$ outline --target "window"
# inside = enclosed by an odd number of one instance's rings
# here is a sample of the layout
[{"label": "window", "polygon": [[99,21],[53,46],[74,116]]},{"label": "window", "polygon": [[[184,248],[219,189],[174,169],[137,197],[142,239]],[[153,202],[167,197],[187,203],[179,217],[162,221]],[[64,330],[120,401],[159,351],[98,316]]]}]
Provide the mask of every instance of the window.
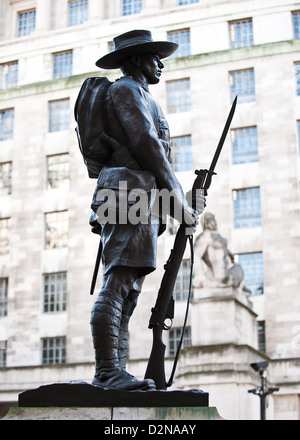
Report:
[{"label": "window", "polygon": [[174,171],[178,172],[182,171],[193,170],[192,144],[191,139],[191,135],[187,136],[176,137],[172,138],[171,159],[171,163]]},{"label": "window", "polygon": [[243,269],[244,273],[244,283],[246,287],[250,289],[253,295],[258,295],[263,293],[264,280],[263,257],[262,252],[255,252],[257,253],[252,253],[235,255],[235,262],[241,265]]},{"label": "window", "polygon": [[232,160],[233,164],[238,164],[258,161],[258,154],[257,131],[257,127],[249,127],[245,128],[235,129],[231,130],[232,152]]},{"label": "window", "polygon": [[[177,347],[178,347],[182,332],[182,328],[174,328],[169,331],[168,350],[169,357],[170,356],[174,356],[176,355]],[[185,329],[181,348],[187,347],[192,345],[191,334],[191,328],[187,326]]]},{"label": "window", "polygon": [[67,130],[69,129],[70,120],[70,112],[69,99],[58,100],[49,102],[49,131],[52,132]]},{"label": "window", "polygon": [[54,212],[45,214],[46,232],[46,236],[45,245],[46,249],[62,248],[67,246],[68,226],[68,211],[60,211],[58,212]]},{"label": "window", "polygon": [[295,68],[296,84],[296,92],[299,97],[300,95],[300,62],[296,63],[295,64]]},{"label": "window", "polygon": [[199,0],[178,0],[178,4],[179,6],[184,5],[192,4],[197,3],[199,3]]},{"label": "window", "polygon": [[43,313],[52,312],[61,312],[66,310],[67,281],[66,276],[66,271],[61,273],[49,274],[43,276]]},{"label": "window", "polygon": [[253,36],[252,19],[247,19],[231,22],[229,22],[229,28],[230,48],[237,48],[249,46],[253,46]]},{"label": "window", "polygon": [[234,228],[242,228],[260,226],[261,224],[260,192],[260,188],[251,188],[233,191],[234,209]]},{"label": "window", "polygon": [[190,281],[190,261],[184,261],[184,259],[181,263],[178,273],[178,274],[174,288],[173,295],[175,300],[179,301],[183,301],[187,299],[188,297]]},{"label": "window", "polygon": [[11,181],[12,167],[12,163],[10,162],[6,162],[8,163],[1,163],[0,166],[0,196],[6,196],[11,194]]},{"label": "window", "polygon": [[72,75],[72,65],[73,55],[72,51],[65,51],[67,52],[62,52],[54,54],[53,57],[53,78],[58,78],[67,77]]},{"label": "window", "polygon": [[18,62],[16,61],[14,62],[6,63],[0,65],[0,88],[2,89],[6,89],[8,88],[17,86],[18,82]]},{"label": "window", "polygon": [[0,341],[0,368],[5,368],[6,366],[7,345],[7,341]]},{"label": "window", "polygon": [[68,26],[74,26],[83,24],[88,18],[88,0],[77,0],[73,1],[69,1],[68,8]]},{"label": "window", "polygon": [[239,103],[242,103],[255,101],[255,88],[254,73],[254,69],[249,69],[245,70],[231,72],[229,73],[230,87],[231,100],[233,100],[237,94],[238,96]]},{"label": "window", "polygon": [[265,325],[265,321],[258,321],[257,324],[258,342],[258,350],[262,352],[266,353],[266,342]]},{"label": "window", "polygon": [[294,36],[295,39],[299,39],[300,37],[300,11],[296,11],[292,13],[293,24]]},{"label": "window", "polygon": [[142,0],[123,0],[122,13],[123,16],[127,15],[131,15],[140,13],[142,9]]},{"label": "window", "polygon": [[190,79],[183,79],[181,80],[170,81],[166,83],[167,91],[167,109],[168,113],[173,113],[189,111],[191,108],[190,85]]},{"label": "window", "polygon": [[0,278],[0,317],[8,316],[7,315],[7,304],[8,286],[8,279],[6,278]]},{"label": "window", "polygon": [[3,218],[5,219],[0,219],[0,255],[4,255],[9,253],[10,231],[10,219],[8,218]]},{"label": "window", "polygon": [[32,10],[21,12],[19,12],[18,17],[18,28],[17,33],[18,37],[28,36],[29,35],[35,30],[36,18],[36,12],[34,9]]},{"label": "window", "polygon": [[14,124],[14,109],[8,109],[0,111],[0,141],[1,141],[13,138]]},{"label": "window", "polygon": [[171,32],[168,32],[168,41],[174,42],[178,44],[179,46],[177,50],[172,54],[170,58],[177,58],[186,56],[190,55],[190,32],[189,28],[184,30],[180,30]]},{"label": "window", "polygon": [[62,154],[60,155],[55,155],[47,157],[47,189],[64,188],[69,188],[69,154]]},{"label": "window", "polygon": [[49,364],[64,364],[66,361],[66,337],[56,337],[54,338],[48,338],[42,339],[42,365]]}]

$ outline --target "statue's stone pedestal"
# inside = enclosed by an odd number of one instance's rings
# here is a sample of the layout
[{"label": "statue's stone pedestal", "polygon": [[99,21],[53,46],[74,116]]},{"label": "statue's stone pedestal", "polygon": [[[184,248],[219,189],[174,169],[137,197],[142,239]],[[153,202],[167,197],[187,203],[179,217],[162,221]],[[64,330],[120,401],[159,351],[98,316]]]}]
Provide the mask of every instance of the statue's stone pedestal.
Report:
[{"label": "statue's stone pedestal", "polygon": [[251,347],[255,347],[257,343],[257,331],[256,314],[253,310],[252,304],[245,293],[237,289],[230,287],[218,288],[194,288],[194,298],[192,303],[193,309],[192,320],[191,324],[195,338],[192,345],[199,346],[204,346],[218,344],[226,344],[231,343],[241,345],[247,344]]},{"label": "statue's stone pedestal", "polygon": [[208,394],[200,390],[172,391],[130,392],[111,390],[104,390],[84,382],[59,383],[43,386],[36,389],[25,391],[19,395],[19,407],[7,408],[7,412],[1,420],[105,420],[203,420],[222,419],[215,408],[208,408]]},{"label": "statue's stone pedestal", "polygon": [[186,421],[215,420],[223,420],[215,407],[134,407],[130,408],[126,407],[119,407],[115,408],[105,407],[32,407],[30,408],[16,407],[7,408],[7,413],[0,421],[11,420],[94,420],[106,422],[108,427],[110,421],[122,421],[123,425],[127,421],[161,421],[176,421],[177,424]]}]

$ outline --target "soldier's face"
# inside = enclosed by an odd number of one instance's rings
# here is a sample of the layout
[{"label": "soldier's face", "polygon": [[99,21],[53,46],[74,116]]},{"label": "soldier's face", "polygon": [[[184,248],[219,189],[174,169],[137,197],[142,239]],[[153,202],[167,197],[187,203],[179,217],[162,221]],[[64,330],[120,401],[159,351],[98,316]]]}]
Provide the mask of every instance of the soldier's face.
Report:
[{"label": "soldier's face", "polygon": [[143,62],[141,68],[142,66],[142,72],[147,80],[149,84],[155,84],[159,82],[164,66],[157,55],[154,55],[150,54],[148,55],[144,55],[142,56]]}]

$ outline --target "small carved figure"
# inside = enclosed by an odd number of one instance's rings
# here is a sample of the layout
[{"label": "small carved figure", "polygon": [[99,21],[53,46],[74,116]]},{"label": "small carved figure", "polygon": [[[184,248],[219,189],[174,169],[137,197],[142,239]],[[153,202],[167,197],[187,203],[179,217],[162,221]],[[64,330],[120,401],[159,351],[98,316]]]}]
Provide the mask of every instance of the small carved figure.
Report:
[{"label": "small carved figure", "polygon": [[206,212],[203,216],[203,232],[195,239],[195,269],[194,286],[199,288],[204,287],[230,287],[239,288],[250,294],[250,290],[243,285],[244,273],[242,267],[234,262],[234,257],[227,246],[227,240],[219,234],[217,227],[217,223],[213,214]]}]

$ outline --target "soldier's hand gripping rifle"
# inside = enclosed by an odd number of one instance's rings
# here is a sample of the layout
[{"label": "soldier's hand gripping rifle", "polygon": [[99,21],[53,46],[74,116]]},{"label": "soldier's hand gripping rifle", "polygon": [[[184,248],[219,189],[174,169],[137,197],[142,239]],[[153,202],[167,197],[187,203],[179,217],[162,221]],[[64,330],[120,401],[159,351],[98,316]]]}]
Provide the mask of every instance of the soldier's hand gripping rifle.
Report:
[{"label": "soldier's hand gripping rifle", "polygon": [[[166,347],[162,339],[162,332],[171,328],[165,324],[166,319],[173,319],[174,300],[172,295],[177,276],[186,246],[187,240],[189,240],[191,247],[191,275],[192,275],[193,251],[193,240],[192,235],[186,233],[186,229],[189,225],[182,223],[177,232],[175,239],[174,246],[164,267],[165,271],[160,287],[155,305],[153,308],[148,327],[153,330],[153,339],[152,348],[145,374],[145,378],[150,378],[154,380],[157,389],[165,389],[172,385],[180,348],[183,338],[186,321],[187,320],[188,306],[187,309],[180,342],[177,351],[170,379],[166,382],[164,360]],[[203,190],[206,197],[207,191],[211,184],[212,177],[215,173],[214,170],[220,154],[233,117],[237,101],[237,97],[235,97],[218,145],[216,151],[209,169],[195,170],[197,176],[194,182],[192,190],[192,194],[196,194],[196,190]],[[190,279],[189,298],[190,297],[192,276]],[[195,209],[195,197],[193,197],[193,206]]]}]

